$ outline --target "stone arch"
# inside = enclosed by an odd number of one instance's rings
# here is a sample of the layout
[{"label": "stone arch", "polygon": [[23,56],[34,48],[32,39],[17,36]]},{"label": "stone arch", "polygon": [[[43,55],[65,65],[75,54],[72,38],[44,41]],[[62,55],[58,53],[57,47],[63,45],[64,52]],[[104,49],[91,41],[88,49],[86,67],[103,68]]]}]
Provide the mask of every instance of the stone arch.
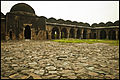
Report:
[{"label": "stone arch", "polygon": [[72,27],[70,30],[70,38],[75,38],[75,31]]},{"label": "stone arch", "polygon": [[31,39],[31,29],[29,25],[28,25],[25,27],[24,34],[25,39]]},{"label": "stone arch", "polygon": [[116,34],[115,30],[110,30],[108,35],[110,40],[115,40],[116,38]]},{"label": "stone arch", "polygon": [[77,37],[78,39],[81,38],[81,30],[79,28],[77,31]]},{"label": "stone arch", "polygon": [[64,27],[61,31],[61,38],[67,38],[67,29],[65,28]]},{"label": "stone arch", "polygon": [[84,29],[83,34],[83,39],[86,39],[87,37],[87,31],[88,30]]},{"label": "stone arch", "polygon": [[107,31],[104,30],[100,31],[100,39],[106,39],[106,32]]},{"label": "stone arch", "polygon": [[60,33],[58,28],[56,27],[55,26],[52,30],[51,36],[52,34],[51,38],[54,39],[59,39],[59,33]]},{"label": "stone arch", "polygon": [[12,38],[13,34],[12,30],[10,30],[9,33],[10,40],[12,40],[13,36]]}]

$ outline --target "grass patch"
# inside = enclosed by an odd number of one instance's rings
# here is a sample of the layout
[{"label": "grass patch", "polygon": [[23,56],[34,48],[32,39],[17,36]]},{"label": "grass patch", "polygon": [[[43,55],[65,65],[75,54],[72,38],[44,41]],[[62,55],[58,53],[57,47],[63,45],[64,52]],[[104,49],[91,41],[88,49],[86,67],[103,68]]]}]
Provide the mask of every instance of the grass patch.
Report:
[{"label": "grass patch", "polygon": [[90,44],[97,43],[104,43],[116,46],[119,46],[119,40],[108,40],[94,39],[59,39],[55,40],[51,40],[57,42],[70,43],[86,43]]}]

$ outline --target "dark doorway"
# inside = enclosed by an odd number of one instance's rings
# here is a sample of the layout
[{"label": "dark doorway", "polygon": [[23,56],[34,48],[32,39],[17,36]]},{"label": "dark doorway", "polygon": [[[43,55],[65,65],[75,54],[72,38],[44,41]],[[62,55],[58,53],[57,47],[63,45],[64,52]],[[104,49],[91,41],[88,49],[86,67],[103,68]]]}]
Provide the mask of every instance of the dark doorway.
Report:
[{"label": "dark doorway", "polygon": [[81,30],[79,28],[77,31],[77,37],[78,39],[81,38]]},{"label": "dark doorway", "polygon": [[93,38],[94,39],[96,39],[96,33],[94,33]]},{"label": "dark doorway", "polygon": [[61,38],[67,38],[67,29],[65,28],[64,27],[61,31]]},{"label": "dark doorway", "polygon": [[10,38],[11,41],[12,39],[12,31],[9,32]]},{"label": "dark doorway", "polygon": [[100,39],[106,39],[106,33],[103,29],[101,32],[100,30]]},{"label": "dark doorway", "polygon": [[51,36],[52,34],[51,38],[54,39],[59,39],[59,29],[56,27],[52,29],[52,31]]},{"label": "dark doorway", "polygon": [[116,32],[114,30],[110,30],[112,31],[109,31],[109,39],[111,40],[115,40],[116,38]]},{"label": "dark doorway", "polygon": [[83,39],[86,39],[87,37],[87,32],[86,28],[83,32]]},{"label": "dark doorway", "polygon": [[31,30],[29,25],[28,24],[25,28],[25,29],[24,33],[25,39],[31,39]]},{"label": "dark doorway", "polygon": [[70,38],[75,38],[75,31],[72,27],[70,30]]}]

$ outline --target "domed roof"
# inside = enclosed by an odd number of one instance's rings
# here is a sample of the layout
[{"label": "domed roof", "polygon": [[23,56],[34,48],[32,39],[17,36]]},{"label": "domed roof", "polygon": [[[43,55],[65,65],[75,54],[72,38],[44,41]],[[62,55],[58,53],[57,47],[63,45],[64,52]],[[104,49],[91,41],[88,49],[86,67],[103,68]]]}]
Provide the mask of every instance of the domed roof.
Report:
[{"label": "domed roof", "polygon": [[33,8],[27,4],[23,3],[19,3],[17,4],[16,4],[11,8],[10,12],[14,12],[19,11],[27,12],[35,14],[35,12]]}]

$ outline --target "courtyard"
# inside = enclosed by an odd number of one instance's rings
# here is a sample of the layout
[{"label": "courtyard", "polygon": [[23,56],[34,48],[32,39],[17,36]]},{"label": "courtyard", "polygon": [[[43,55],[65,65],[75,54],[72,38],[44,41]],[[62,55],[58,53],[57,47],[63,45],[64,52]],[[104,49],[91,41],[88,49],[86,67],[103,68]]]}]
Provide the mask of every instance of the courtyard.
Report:
[{"label": "courtyard", "polygon": [[39,40],[22,40],[18,41],[17,40],[13,41],[1,42],[1,78],[4,79],[119,79],[119,46],[112,45],[104,43],[94,43],[90,44],[86,43],[66,43],[58,42],[47,40],[43,41]]}]

